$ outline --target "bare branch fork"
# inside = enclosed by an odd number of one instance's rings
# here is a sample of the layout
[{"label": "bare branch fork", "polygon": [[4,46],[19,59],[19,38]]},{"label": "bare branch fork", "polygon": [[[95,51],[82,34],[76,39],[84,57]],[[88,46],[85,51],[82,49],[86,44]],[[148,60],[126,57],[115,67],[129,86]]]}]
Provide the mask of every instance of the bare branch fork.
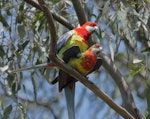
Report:
[{"label": "bare branch fork", "polygon": [[42,10],[44,13],[47,19],[48,25],[49,25],[49,29],[51,34],[51,39],[52,41],[50,45],[50,49],[49,56],[52,61],[61,69],[66,72],[70,72],[70,75],[77,79],[78,80],[93,92],[99,97],[103,100],[111,107],[122,116],[127,119],[134,119],[134,117],[130,114],[122,107],[118,105],[110,98],[103,92],[94,84],[90,81],[88,80],[78,72],[72,68],[68,65],[64,64],[62,61],[57,58],[56,53],[56,48],[57,36],[54,23],[52,15],[49,11],[47,7],[45,5],[43,0],[38,0],[40,7],[41,5]]}]

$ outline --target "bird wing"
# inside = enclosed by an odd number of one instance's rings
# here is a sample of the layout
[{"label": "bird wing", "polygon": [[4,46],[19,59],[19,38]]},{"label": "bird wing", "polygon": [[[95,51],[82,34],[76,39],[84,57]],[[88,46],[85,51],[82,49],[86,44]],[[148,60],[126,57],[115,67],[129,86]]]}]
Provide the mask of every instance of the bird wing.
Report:
[{"label": "bird wing", "polygon": [[81,55],[81,51],[79,47],[80,46],[73,46],[67,49],[67,50],[63,52],[63,57],[62,58],[65,63],[68,63],[70,59],[71,61],[71,58],[78,58],[79,56],[80,53]]},{"label": "bird wing", "polygon": [[[63,53],[63,57],[62,58],[65,63],[69,63],[67,62],[72,58],[77,58],[81,52],[80,48],[77,46],[73,46],[69,48]],[[71,84],[68,82],[73,82],[71,80],[67,82],[63,82],[64,80],[67,75],[65,75],[65,72],[64,72],[61,70],[60,70],[58,78],[57,76],[52,82],[51,80],[51,84],[54,84],[58,82],[59,78],[59,77],[63,77],[64,79],[60,80],[63,81],[58,83],[60,83],[60,87],[62,87],[59,89],[62,89],[68,85],[69,84]],[[60,76],[61,75],[63,76]]]},{"label": "bird wing", "polygon": [[[61,90],[69,85],[75,83],[77,80],[72,77],[69,77],[69,80],[68,81],[65,81],[63,79],[59,80],[60,82],[59,82],[60,83],[60,86],[59,89],[61,89]],[[87,75],[98,70],[101,66],[102,65],[102,59],[100,57],[97,57],[97,61],[92,70]],[[67,74],[66,75],[62,73],[65,73],[65,72],[61,72],[61,77],[63,77],[65,75],[65,77],[67,77]],[[57,78],[57,81],[58,81],[58,78]],[[55,80],[55,83],[56,83],[56,80]],[[63,76],[62,75],[63,75]]]},{"label": "bird wing", "polygon": [[[72,77],[68,75],[68,74],[61,70],[59,72],[59,81],[58,79],[59,83],[59,91],[61,91],[61,90],[69,85],[70,85],[76,82],[76,80]],[[79,47],[80,46],[73,46],[69,48],[63,53],[63,57],[62,58],[65,63],[68,63],[70,59],[71,60],[73,58],[78,58],[79,56],[80,53],[81,55],[81,51]]]},{"label": "bird wing", "polygon": [[64,43],[65,45],[66,43],[69,39],[74,33],[76,31],[72,30],[68,32],[61,36],[59,40],[57,42],[57,52],[59,52],[59,50],[63,47]]},{"label": "bird wing", "polygon": [[96,63],[93,68],[88,74],[89,74],[93,72],[98,70],[102,64],[102,58],[98,57],[97,56],[97,60]]},{"label": "bird wing", "polygon": [[59,85],[59,91],[61,92],[64,87],[64,86],[67,82],[67,78],[68,80],[70,76],[66,73],[64,71],[60,70],[59,73],[58,77]]}]

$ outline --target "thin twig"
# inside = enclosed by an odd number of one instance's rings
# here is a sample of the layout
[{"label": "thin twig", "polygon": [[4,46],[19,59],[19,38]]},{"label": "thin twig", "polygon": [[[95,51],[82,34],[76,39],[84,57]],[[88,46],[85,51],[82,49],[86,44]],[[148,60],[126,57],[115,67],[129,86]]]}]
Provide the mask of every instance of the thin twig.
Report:
[{"label": "thin twig", "polygon": [[[76,26],[72,25],[69,21],[68,23],[68,20],[67,20],[63,17],[58,14],[52,10],[50,11],[54,19],[66,27],[71,30],[72,29]],[[41,6],[32,0],[25,0],[26,2],[39,10],[41,10],[42,12],[42,10]]]},{"label": "thin twig", "polygon": [[[54,118],[54,119],[58,119],[58,118],[53,109],[50,105],[50,104],[44,102],[40,102],[38,101],[35,103],[40,106],[42,106],[46,108],[48,108],[48,109],[52,114]],[[17,94],[14,96],[18,97],[16,98],[19,99],[25,102],[28,101],[26,102],[34,104],[35,102],[36,101],[32,101],[28,99],[26,99],[22,97]],[[10,94],[8,94],[8,92],[6,90],[5,86],[1,81],[0,84],[2,90],[3,90],[5,95],[12,98]]]},{"label": "thin twig", "polygon": [[[58,119],[58,118],[55,113],[55,112],[51,106],[49,106],[51,105],[46,102],[42,102],[38,101],[36,103],[39,107],[40,106],[47,108],[52,114],[54,118],[54,119]],[[16,94],[17,99],[19,99],[25,102],[31,103],[32,104],[36,104],[34,103],[36,102],[28,99],[26,99],[24,98],[17,95]]]}]

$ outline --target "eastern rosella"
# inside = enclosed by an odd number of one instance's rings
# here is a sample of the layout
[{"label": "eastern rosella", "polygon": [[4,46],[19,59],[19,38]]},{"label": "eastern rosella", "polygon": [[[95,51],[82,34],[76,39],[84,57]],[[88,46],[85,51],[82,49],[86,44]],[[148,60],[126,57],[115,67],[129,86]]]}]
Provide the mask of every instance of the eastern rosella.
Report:
[{"label": "eastern rosella", "polygon": [[[81,53],[82,52],[86,51],[88,47],[88,40],[91,35],[94,31],[98,29],[98,25],[94,22],[87,22],[80,27],[74,29],[66,33],[58,40],[57,45],[57,51],[59,58],[63,57],[64,61],[65,59],[63,56],[64,53],[64,56],[69,57],[69,58],[74,57],[72,53],[69,54],[71,55],[66,55],[68,54],[64,51],[68,52],[70,51],[66,49],[70,49],[72,47],[77,46],[80,51],[81,49]],[[75,89],[74,85],[72,90],[71,90],[67,87],[65,88],[65,92],[67,104],[69,116],[70,119],[74,119],[75,118],[74,111],[74,87]],[[76,68],[79,68],[79,73],[80,71],[80,64],[76,63],[78,62],[78,57],[75,61],[77,66]],[[83,68],[84,73],[80,72],[84,75],[86,75],[87,68],[85,63],[85,71]],[[64,75],[63,71],[60,70],[60,76],[58,77],[61,77],[61,74]],[[70,59],[68,63],[72,65],[71,61]],[[47,67],[48,64],[44,66],[42,67]],[[61,82],[61,78],[59,78],[60,83]],[[30,69],[33,67],[28,68]],[[64,85],[63,83],[62,87]],[[79,60],[80,58],[81,58],[80,56]],[[35,68],[34,66],[33,68]],[[36,68],[38,68],[37,66]],[[25,71],[25,68],[24,69]],[[80,60],[79,61],[80,62]]]},{"label": "eastern rosella", "polygon": [[[93,45],[89,48],[89,49],[84,52],[81,52],[80,48],[77,46],[73,46],[65,51],[62,58],[64,62],[72,66],[73,67],[79,72],[83,75],[85,76],[99,69],[102,63],[102,61],[100,57],[98,57],[98,55],[100,51],[102,48],[101,44],[95,44]],[[69,80],[70,81],[59,80],[60,81],[61,81],[64,83],[60,83],[59,90],[60,91],[69,83],[73,82]],[[58,80],[58,77],[52,82],[53,84],[57,82]],[[62,70],[61,72],[63,72]],[[61,74],[60,72],[59,74]]]},{"label": "eastern rosella", "polygon": [[[77,46],[73,46],[65,51],[62,55],[62,58],[64,62],[70,65],[83,75],[85,76],[94,71],[98,70],[100,67],[102,63],[102,62],[101,58],[98,57],[98,53],[99,54],[102,47],[100,44],[96,44],[92,46],[89,49],[82,53],[80,50],[81,49]],[[75,86],[75,82],[78,80],[76,80],[68,74],[61,70],[60,69],[59,75],[54,81],[53,83],[57,83],[55,82],[59,81],[59,90],[60,92],[63,88],[65,89],[65,93],[67,104],[69,119],[75,119],[74,108],[74,104]]]},{"label": "eastern rosella", "polygon": [[98,25],[94,22],[87,22],[80,27],[74,29],[66,33],[58,40],[57,44],[57,48],[58,54],[60,58],[62,57],[62,53],[69,48],[76,45],[77,47],[78,45],[80,49],[83,53],[86,49],[87,51],[88,45],[88,40],[91,35],[94,31],[98,29]]},{"label": "eastern rosella", "polygon": [[[98,25],[94,22],[86,22],[85,24],[80,27],[74,29],[68,32],[61,37],[58,41],[57,46],[58,56],[61,58],[67,63],[66,59],[69,59],[69,57],[74,57],[74,53],[73,52],[75,52],[75,56],[77,50],[70,50],[71,47],[77,46],[79,50],[79,51],[83,52],[87,50],[88,46],[88,40],[91,35],[94,31],[98,29]],[[74,106],[74,101],[75,87],[73,83],[72,88],[72,89],[65,87],[65,92],[66,100],[68,111],[68,113],[69,119],[75,119]],[[62,78],[64,78],[64,74],[62,70],[60,70],[59,75],[59,87],[61,87],[61,82],[62,83],[64,83],[65,79]],[[72,52],[70,52],[70,51],[74,51]],[[61,90],[61,88],[58,89]],[[57,82],[57,79],[56,80]],[[63,86],[64,84],[62,85]]]},{"label": "eastern rosella", "polygon": [[[81,26],[82,27],[74,28],[74,29],[69,31],[60,37],[60,38],[57,43],[57,51],[60,58],[62,58],[62,53],[67,49],[70,47],[74,46],[75,45],[79,46],[81,51],[83,52],[83,51],[87,50],[88,46],[88,40],[91,35],[94,31],[98,29],[98,25],[94,22],[86,22],[86,23]],[[35,69],[40,68],[45,68],[43,67],[49,68],[47,67],[52,67],[57,66],[53,63],[51,62],[49,63],[48,61],[48,63],[32,66],[26,68],[16,69],[18,70],[9,71],[12,73],[21,72],[27,70]]]}]

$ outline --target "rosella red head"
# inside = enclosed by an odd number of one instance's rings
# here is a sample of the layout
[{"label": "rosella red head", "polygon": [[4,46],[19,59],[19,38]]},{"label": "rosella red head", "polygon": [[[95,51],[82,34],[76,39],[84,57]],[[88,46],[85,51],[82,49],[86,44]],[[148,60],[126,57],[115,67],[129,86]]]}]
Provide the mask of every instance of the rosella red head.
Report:
[{"label": "rosella red head", "polygon": [[88,32],[92,33],[98,29],[98,25],[94,22],[86,22],[86,23],[81,26],[81,27],[86,29]]}]

